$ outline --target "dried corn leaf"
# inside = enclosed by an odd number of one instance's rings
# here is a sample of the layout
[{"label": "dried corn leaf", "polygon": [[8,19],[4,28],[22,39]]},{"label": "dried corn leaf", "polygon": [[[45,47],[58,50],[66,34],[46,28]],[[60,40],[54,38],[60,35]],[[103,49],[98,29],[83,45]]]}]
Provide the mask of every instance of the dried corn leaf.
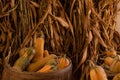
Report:
[{"label": "dried corn leaf", "polygon": [[106,48],[107,48],[107,46],[101,37],[99,31],[98,30],[94,28],[93,30],[94,34],[98,39],[99,43]]},{"label": "dried corn leaf", "polygon": [[9,3],[7,3],[2,9],[2,13],[4,13],[9,7]]},{"label": "dried corn leaf", "polygon": [[52,15],[52,17],[60,23],[63,27],[68,28],[69,28],[69,26],[67,22],[61,17],[59,17]]},{"label": "dried corn leaf", "polygon": [[33,1],[30,1],[31,4],[36,7],[39,8],[41,6],[39,4]]},{"label": "dried corn leaf", "polygon": [[37,16],[37,15],[35,7],[32,5],[30,5],[32,13],[33,13],[33,17],[36,24]]},{"label": "dried corn leaf", "polygon": [[74,70],[74,74],[86,60],[87,59],[87,55],[88,47],[85,47],[83,50],[83,54],[81,60],[77,66],[78,67]]}]

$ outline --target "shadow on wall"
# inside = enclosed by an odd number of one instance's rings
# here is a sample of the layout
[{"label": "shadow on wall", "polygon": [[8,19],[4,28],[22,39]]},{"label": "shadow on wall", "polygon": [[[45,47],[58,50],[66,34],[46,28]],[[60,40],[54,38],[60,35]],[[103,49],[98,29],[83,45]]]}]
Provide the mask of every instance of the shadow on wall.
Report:
[{"label": "shadow on wall", "polygon": [[[116,26],[116,30],[120,33],[120,12],[119,10],[116,20],[116,24],[117,22]],[[118,9],[120,9],[120,2],[118,5]]]}]

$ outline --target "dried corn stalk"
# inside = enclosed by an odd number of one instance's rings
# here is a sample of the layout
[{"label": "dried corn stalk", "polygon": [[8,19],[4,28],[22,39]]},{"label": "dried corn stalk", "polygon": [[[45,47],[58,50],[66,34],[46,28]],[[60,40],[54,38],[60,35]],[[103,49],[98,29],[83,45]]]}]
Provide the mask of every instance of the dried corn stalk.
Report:
[{"label": "dried corn stalk", "polygon": [[[3,44],[1,46],[1,53],[3,53],[3,55],[8,55],[6,54],[9,50],[9,46],[11,48],[11,52],[12,60],[11,58],[10,62],[13,62],[14,57],[16,56],[20,49],[26,46],[33,47],[34,47],[34,43],[36,38],[40,36],[44,36],[45,40],[45,49],[48,49],[49,51],[59,55],[62,55],[59,53],[65,53],[70,56],[73,54],[69,54],[69,50],[73,47],[74,43],[74,33],[73,28],[68,17],[63,8],[61,4],[58,0],[38,0],[40,1],[32,0],[12,0],[10,1],[1,1],[1,4],[5,4],[5,8],[3,5],[0,5],[4,7],[0,7],[5,13],[2,13],[0,19],[1,20],[3,21],[0,26],[4,26],[2,27],[0,27],[2,37],[0,39],[1,39]],[[4,30],[6,30],[7,31],[9,35],[6,34]],[[1,29],[4,28],[6,29]],[[7,14],[9,15],[6,15]],[[6,23],[8,24],[5,24]]]},{"label": "dried corn stalk", "polygon": [[[117,11],[117,5],[119,1],[120,0],[105,0],[107,1],[101,0],[71,0],[69,4],[70,6],[70,10],[69,8],[68,14],[73,26],[75,37],[75,46],[73,54],[74,58],[71,60],[73,60],[74,68],[74,72],[75,76],[77,73],[77,79],[80,78],[80,80],[88,80],[89,78],[87,60],[92,60],[97,64],[101,64],[101,60],[100,59],[101,55],[104,55],[103,52],[109,49],[111,49],[115,48],[115,50],[118,45],[116,45],[116,47],[112,40],[114,40],[114,36],[113,36],[115,32],[115,19]],[[68,4],[69,3],[64,3],[64,5]],[[60,1],[64,1],[66,0],[62,0]],[[67,8],[69,7],[65,7],[65,9]],[[118,42],[116,43],[118,44]]]}]

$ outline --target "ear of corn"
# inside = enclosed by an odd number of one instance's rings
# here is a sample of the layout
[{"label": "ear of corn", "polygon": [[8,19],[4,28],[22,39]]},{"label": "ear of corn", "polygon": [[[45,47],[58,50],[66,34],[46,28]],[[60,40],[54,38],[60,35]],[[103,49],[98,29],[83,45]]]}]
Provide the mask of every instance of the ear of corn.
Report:
[{"label": "ear of corn", "polygon": [[38,72],[50,72],[48,71],[52,70],[53,65],[48,64],[44,66],[44,67],[37,71]]},{"label": "ear of corn", "polygon": [[29,64],[28,59],[29,58],[23,56],[19,58],[15,63],[13,67],[15,69],[19,71],[21,71],[25,69],[26,65],[28,65]]},{"label": "ear of corn", "polygon": [[48,61],[52,59],[57,58],[57,56],[53,54],[50,55],[36,62],[30,64],[27,69],[29,71],[33,71],[33,72],[38,70],[45,65]]},{"label": "ear of corn", "polygon": [[22,57],[21,55],[20,59],[19,57],[15,63],[14,62],[13,68],[18,70],[19,71],[23,71],[28,65],[32,59],[35,53],[33,49],[29,48],[28,51],[26,51],[23,55]]},{"label": "ear of corn", "polygon": [[33,59],[33,63],[34,62],[38,61],[43,58],[44,48],[44,38],[40,37],[41,38],[37,38],[35,42],[35,49],[36,53]]},{"label": "ear of corn", "polygon": [[24,53],[29,49],[25,47],[26,48],[22,48],[19,53],[19,55],[20,57],[24,55]]},{"label": "ear of corn", "polygon": [[48,50],[44,50],[44,54],[43,52],[44,57],[50,56],[49,55],[49,54]]}]

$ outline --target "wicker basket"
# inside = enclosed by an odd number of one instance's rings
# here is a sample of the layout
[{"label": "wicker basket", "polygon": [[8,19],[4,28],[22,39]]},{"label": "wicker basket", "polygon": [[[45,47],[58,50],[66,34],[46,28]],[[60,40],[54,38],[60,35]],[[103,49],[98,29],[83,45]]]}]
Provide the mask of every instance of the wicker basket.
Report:
[{"label": "wicker basket", "polygon": [[19,72],[15,70],[9,65],[7,60],[5,60],[4,64],[4,68],[2,78],[2,80],[71,80],[72,78],[72,65],[71,60],[69,65],[70,66],[68,66],[65,68],[61,70],[58,70],[53,72],[43,73],[33,72],[29,72],[23,71],[25,72]]}]

